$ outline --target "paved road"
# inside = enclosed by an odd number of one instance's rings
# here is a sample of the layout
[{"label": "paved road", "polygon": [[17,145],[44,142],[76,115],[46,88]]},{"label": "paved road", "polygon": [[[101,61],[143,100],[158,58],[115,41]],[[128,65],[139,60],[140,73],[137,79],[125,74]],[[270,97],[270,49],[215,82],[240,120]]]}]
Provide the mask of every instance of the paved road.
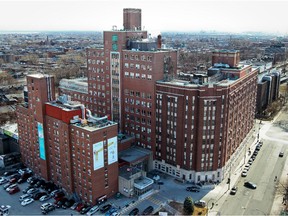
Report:
[{"label": "paved road", "polygon": [[[223,205],[220,210],[221,215],[269,215],[275,195],[276,187],[279,187],[278,181],[274,182],[275,176],[281,176],[286,160],[287,162],[288,148],[288,135],[285,122],[288,118],[287,112],[281,112],[278,117],[277,120],[272,123],[263,123],[261,126],[260,137],[264,144],[263,145],[251,167],[246,178],[240,177],[236,183],[239,189],[235,196],[228,195]],[[252,181],[257,184],[257,190],[252,190],[244,187],[243,185],[246,180]],[[284,157],[280,159],[279,154],[280,150],[284,152]]]}]

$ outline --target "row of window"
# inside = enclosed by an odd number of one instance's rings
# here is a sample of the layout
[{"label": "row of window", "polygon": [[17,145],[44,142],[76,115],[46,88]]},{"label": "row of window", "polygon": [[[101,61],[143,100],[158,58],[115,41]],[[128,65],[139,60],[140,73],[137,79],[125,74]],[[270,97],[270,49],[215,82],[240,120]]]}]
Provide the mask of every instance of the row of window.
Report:
[{"label": "row of window", "polygon": [[104,60],[101,60],[97,59],[99,60],[92,59],[88,59],[88,64],[95,64],[100,65],[104,65],[105,61],[104,63]]},{"label": "row of window", "polygon": [[99,56],[103,57],[104,55],[104,51],[100,50],[102,51],[88,50],[87,54],[88,58],[89,56],[96,57],[101,57]]},{"label": "row of window", "polygon": [[139,97],[141,96],[143,98],[152,99],[152,97],[151,93],[148,93],[137,91],[126,89],[124,89],[124,94],[127,95]]},{"label": "row of window", "polygon": [[129,54],[131,55],[125,54],[124,57],[125,60],[129,60],[127,59],[134,60],[138,60],[140,59],[142,61],[146,61],[146,60],[150,62],[152,62],[152,56],[148,55],[148,56],[143,54],[143,55],[140,56],[136,54]]},{"label": "row of window", "polygon": [[124,76],[127,78],[136,79],[146,79],[147,77],[147,80],[152,80],[152,75],[140,74],[141,73],[128,72],[124,72]]}]

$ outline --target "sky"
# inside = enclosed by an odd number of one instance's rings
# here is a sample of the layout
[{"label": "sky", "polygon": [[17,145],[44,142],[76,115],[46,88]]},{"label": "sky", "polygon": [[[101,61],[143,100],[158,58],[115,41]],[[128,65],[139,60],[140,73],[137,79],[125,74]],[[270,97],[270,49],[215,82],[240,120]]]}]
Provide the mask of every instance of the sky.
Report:
[{"label": "sky", "polygon": [[253,0],[226,0],[222,1],[218,0],[126,0],[76,0],[72,1],[66,0],[8,0],[0,0],[0,31],[43,31],[47,30],[58,31],[70,30],[91,31],[98,31],[111,30],[113,25],[116,25],[118,29],[123,29],[123,8],[140,8],[142,11],[142,29],[146,30],[153,35],[166,31],[221,31],[235,33],[251,31],[255,32],[276,33],[284,35],[288,35],[288,0],[269,1]]}]

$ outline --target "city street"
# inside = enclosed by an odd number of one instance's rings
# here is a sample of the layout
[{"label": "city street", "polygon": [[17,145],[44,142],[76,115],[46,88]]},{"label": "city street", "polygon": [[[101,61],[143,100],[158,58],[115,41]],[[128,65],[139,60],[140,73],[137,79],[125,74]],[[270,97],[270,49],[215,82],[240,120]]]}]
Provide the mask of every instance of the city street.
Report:
[{"label": "city street", "polygon": [[[281,176],[285,163],[287,164],[288,147],[287,124],[287,118],[288,116],[287,111],[282,111],[274,122],[265,122],[260,125],[260,138],[263,142],[263,145],[249,171],[247,177],[241,177],[240,175],[235,185],[238,187],[238,191],[235,196],[231,195],[226,196],[224,203],[219,211],[223,215],[269,215],[270,213],[275,195],[275,192],[278,187],[283,187],[279,181],[279,176]],[[256,190],[245,188],[243,185],[245,181],[251,181],[258,185]],[[280,151],[284,152],[284,157],[279,157]],[[275,176],[277,176],[277,180],[275,181]]]}]

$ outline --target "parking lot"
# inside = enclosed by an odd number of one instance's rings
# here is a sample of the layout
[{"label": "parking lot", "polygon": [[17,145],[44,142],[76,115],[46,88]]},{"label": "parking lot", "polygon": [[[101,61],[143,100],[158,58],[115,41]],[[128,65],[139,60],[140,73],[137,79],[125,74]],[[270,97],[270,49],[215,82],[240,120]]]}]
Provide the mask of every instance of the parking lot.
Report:
[{"label": "parking lot", "polygon": [[[161,208],[170,201],[183,202],[187,196],[191,196],[195,200],[200,200],[204,195],[208,193],[211,189],[203,187],[198,191],[187,191],[186,188],[192,185],[187,183],[183,183],[176,181],[173,177],[163,174],[159,174],[161,178],[160,179],[161,184],[157,184],[156,181],[153,186],[154,190],[153,194],[142,200],[138,200],[137,197],[128,198],[121,195],[120,199],[115,197],[108,199],[106,203],[101,205],[110,204],[116,209],[119,214],[125,215],[129,214],[133,209],[138,208],[140,215],[147,207],[152,206],[154,214],[156,212]],[[20,191],[14,194],[9,194],[3,187],[4,184],[0,186],[0,205],[11,205],[10,214],[13,215],[42,215],[40,207],[43,203],[48,202],[54,203],[54,198],[51,198],[43,202],[37,200],[25,206],[22,206],[19,200],[19,197],[24,194],[23,191],[25,189],[29,186],[29,183],[25,182],[24,183],[18,184]],[[69,208],[65,209],[60,208],[56,208],[55,210],[48,213],[50,215],[79,215],[80,213],[76,211]],[[99,211],[94,215],[99,215],[102,213]]]},{"label": "parking lot", "polygon": [[[3,205],[9,205],[11,206],[10,213],[12,215],[42,215],[40,207],[43,203],[48,202],[54,202],[54,199],[52,198],[49,199],[44,202],[36,201],[36,200],[30,204],[26,205],[27,206],[22,206],[19,200],[19,197],[25,193],[21,192],[29,185],[26,181],[25,183],[19,184],[18,185],[20,189],[20,191],[14,194],[9,194],[3,187],[3,185],[0,186],[0,195],[1,193],[0,200],[0,204]],[[75,211],[70,209],[66,209],[56,208],[55,211],[49,212],[49,214],[54,215],[70,215],[79,214],[79,213]]]}]

